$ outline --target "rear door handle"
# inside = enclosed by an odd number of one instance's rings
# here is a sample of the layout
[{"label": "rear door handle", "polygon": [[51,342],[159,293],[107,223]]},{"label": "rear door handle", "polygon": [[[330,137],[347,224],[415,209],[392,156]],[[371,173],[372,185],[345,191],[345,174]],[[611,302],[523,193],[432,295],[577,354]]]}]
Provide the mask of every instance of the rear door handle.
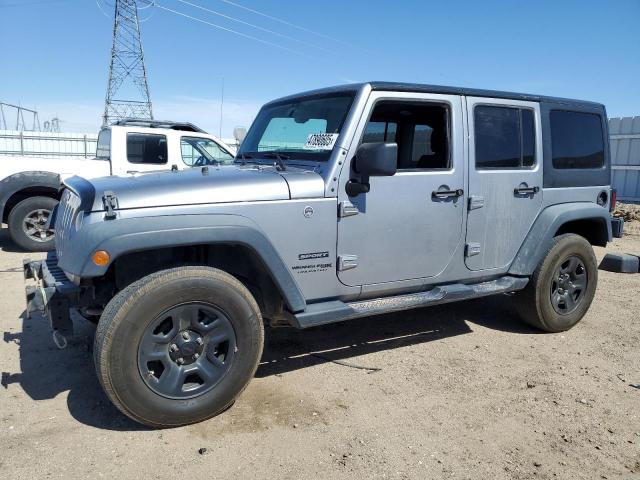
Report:
[{"label": "rear door handle", "polygon": [[517,195],[531,194],[533,195],[539,192],[540,188],[537,186],[533,186],[535,187],[516,187],[514,190],[514,194]]},{"label": "rear door handle", "polygon": [[436,190],[432,191],[432,198],[437,199],[449,198],[454,197],[459,197],[463,195],[464,193],[463,189],[457,189],[455,190]]}]

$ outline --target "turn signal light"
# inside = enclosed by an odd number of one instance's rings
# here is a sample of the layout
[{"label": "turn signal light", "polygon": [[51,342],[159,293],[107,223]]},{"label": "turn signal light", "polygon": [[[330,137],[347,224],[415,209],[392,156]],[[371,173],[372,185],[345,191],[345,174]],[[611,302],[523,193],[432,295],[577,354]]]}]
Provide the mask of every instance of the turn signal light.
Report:
[{"label": "turn signal light", "polygon": [[92,260],[96,265],[101,266],[107,266],[110,260],[110,256],[107,251],[102,250],[98,250],[94,252],[92,256]]}]

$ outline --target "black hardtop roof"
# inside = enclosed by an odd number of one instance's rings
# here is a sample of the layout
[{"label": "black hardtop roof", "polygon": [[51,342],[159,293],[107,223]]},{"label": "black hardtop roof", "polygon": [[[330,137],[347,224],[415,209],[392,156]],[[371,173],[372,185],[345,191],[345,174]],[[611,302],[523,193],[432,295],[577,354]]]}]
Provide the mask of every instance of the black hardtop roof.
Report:
[{"label": "black hardtop roof", "polygon": [[546,102],[559,103],[572,106],[596,107],[603,108],[602,104],[596,102],[540,95],[462,87],[397,82],[377,81],[342,85],[309,91],[281,98],[268,103],[277,103],[292,98],[298,98],[308,96],[312,96],[335,93],[348,92],[355,93],[369,84],[374,91],[391,91],[461,95],[483,97],[539,102]]}]

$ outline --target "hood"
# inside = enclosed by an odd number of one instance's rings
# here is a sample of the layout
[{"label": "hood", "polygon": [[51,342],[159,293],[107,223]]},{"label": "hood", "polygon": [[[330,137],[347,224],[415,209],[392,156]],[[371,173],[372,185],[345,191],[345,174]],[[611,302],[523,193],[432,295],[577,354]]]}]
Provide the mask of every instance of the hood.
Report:
[{"label": "hood", "polygon": [[241,165],[224,165],[205,168],[194,168],[178,171],[167,171],[139,174],[125,177],[111,176],[88,180],[76,176],[63,182],[80,196],[82,205],[86,211],[104,211],[103,198],[106,192],[117,197],[117,209],[127,209],[164,206],[217,203],[279,200],[285,200],[293,198],[312,198],[324,196],[324,183],[322,177],[313,171],[288,167],[286,171],[280,172],[271,166]]}]

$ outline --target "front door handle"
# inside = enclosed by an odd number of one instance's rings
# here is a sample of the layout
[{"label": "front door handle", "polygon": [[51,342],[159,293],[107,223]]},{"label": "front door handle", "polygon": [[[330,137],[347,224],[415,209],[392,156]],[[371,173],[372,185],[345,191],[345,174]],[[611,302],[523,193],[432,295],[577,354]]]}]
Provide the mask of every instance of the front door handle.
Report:
[{"label": "front door handle", "polygon": [[517,195],[522,195],[529,194],[534,195],[539,192],[540,188],[537,186],[533,186],[535,187],[518,187],[514,188],[514,194]]},{"label": "front door handle", "polygon": [[432,191],[432,198],[435,199],[441,199],[455,197],[459,197],[463,195],[464,193],[463,189],[457,189],[455,190],[436,190]]}]

